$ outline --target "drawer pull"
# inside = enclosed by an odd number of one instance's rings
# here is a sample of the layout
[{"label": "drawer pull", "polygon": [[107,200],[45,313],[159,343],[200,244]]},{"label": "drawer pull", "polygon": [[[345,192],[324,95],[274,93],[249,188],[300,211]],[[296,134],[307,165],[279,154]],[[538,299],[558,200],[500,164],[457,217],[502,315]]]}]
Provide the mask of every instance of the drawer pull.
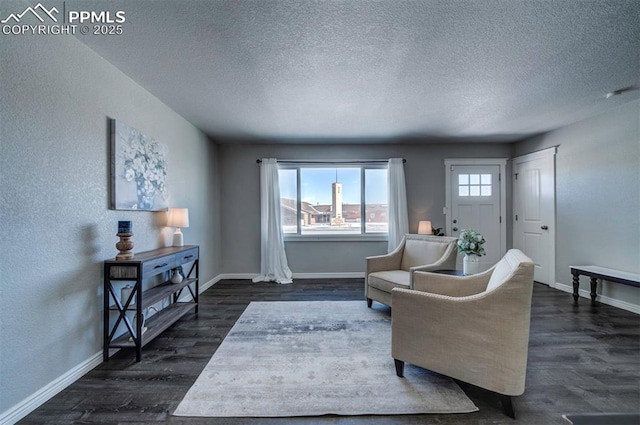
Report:
[{"label": "drawer pull", "polygon": [[168,263],[162,263],[164,264],[157,265],[153,268],[155,269],[164,267],[168,265]]},{"label": "drawer pull", "polygon": [[187,255],[189,256],[185,256],[184,259],[186,260],[190,259],[194,257],[194,255]]}]

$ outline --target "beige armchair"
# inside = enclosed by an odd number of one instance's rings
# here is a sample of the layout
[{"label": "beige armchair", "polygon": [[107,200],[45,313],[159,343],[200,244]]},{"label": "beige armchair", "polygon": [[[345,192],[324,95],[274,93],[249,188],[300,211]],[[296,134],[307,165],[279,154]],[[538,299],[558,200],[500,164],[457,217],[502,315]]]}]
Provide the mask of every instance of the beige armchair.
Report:
[{"label": "beige armchair", "polygon": [[392,332],[392,355],[395,361],[397,374],[402,378],[405,362],[419,366],[486,389],[499,394],[506,413],[515,418],[511,397],[523,394],[525,387],[534,265],[532,261],[519,250],[512,249],[494,266],[485,272],[475,275],[461,277],[431,273],[414,272],[413,282],[415,290],[393,289]]},{"label": "beige armchair", "polygon": [[411,234],[407,234],[396,249],[389,254],[366,258],[367,266],[365,282],[365,294],[368,305],[371,308],[373,300],[392,306],[392,288],[399,288],[412,289],[413,272],[443,269],[455,269],[457,255],[456,238]]}]

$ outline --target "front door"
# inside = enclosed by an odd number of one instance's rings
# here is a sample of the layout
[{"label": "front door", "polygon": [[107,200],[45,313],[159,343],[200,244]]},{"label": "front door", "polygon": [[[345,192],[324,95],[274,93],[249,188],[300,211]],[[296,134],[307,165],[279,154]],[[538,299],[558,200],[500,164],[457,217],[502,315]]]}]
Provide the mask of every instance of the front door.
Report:
[{"label": "front door", "polygon": [[534,272],[534,280],[551,286],[555,285],[555,166],[555,147],[543,151],[519,157],[514,159],[514,209],[513,218],[514,222],[513,241],[513,247],[519,249],[532,259],[535,265]]},{"label": "front door", "polygon": [[[504,253],[503,238],[503,225],[501,215],[502,208],[501,203],[501,165],[462,165],[450,164],[449,169],[449,189],[451,205],[448,211],[448,234],[457,238],[464,229],[473,229],[481,233],[486,241],[484,246],[487,255],[481,257],[481,271],[488,269],[502,258]],[[461,269],[464,255],[458,255],[458,268]]]}]

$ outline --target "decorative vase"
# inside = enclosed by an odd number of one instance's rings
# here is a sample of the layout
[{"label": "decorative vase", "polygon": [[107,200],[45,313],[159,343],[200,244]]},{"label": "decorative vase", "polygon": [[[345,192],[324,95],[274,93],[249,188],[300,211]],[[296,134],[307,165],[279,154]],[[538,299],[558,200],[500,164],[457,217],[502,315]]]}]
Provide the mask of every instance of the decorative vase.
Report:
[{"label": "decorative vase", "polygon": [[[121,296],[120,300],[122,305],[124,306],[126,302],[129,298],[130,297],[133,290],[133,287],[128,284],[121,288]],[[130,306],[134,305],[137,297],[133,297],[130,303]]]},{"label": "decorative vase", "polygon": [[470,275],[479,273],[480,269],[480,256],[473,254],[465,254],[463,261],[463,271],[464,275]]},{"label": "decorative vase", "polygon": [[170,281],[175,284],[180,283],[183,281],[183,277],[179,270],[174,270],[172,275]]}]

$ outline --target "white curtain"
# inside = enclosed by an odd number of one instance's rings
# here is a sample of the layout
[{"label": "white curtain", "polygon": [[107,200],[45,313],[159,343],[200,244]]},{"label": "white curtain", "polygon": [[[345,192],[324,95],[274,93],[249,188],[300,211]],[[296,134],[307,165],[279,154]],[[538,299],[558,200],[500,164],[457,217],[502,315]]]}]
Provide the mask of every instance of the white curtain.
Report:
[{"label": "white curtain", "polygon": [[252,282],[271,281],[283,284],[292,283],[292,273],[288,267],[281,224],[281,207],[277,160],[274,158],[262,159],[260,167],[260,186],[261,222],[261,266],[260,275],[254,278]]},{"label": "white curtain", "polygon": [[389,252],[393,251],[400,243],[405,234],[409,232],[407,202],[403,159],[399,158],[390,158],[388,166],[388,185],[389,207],[388,251]]}]

